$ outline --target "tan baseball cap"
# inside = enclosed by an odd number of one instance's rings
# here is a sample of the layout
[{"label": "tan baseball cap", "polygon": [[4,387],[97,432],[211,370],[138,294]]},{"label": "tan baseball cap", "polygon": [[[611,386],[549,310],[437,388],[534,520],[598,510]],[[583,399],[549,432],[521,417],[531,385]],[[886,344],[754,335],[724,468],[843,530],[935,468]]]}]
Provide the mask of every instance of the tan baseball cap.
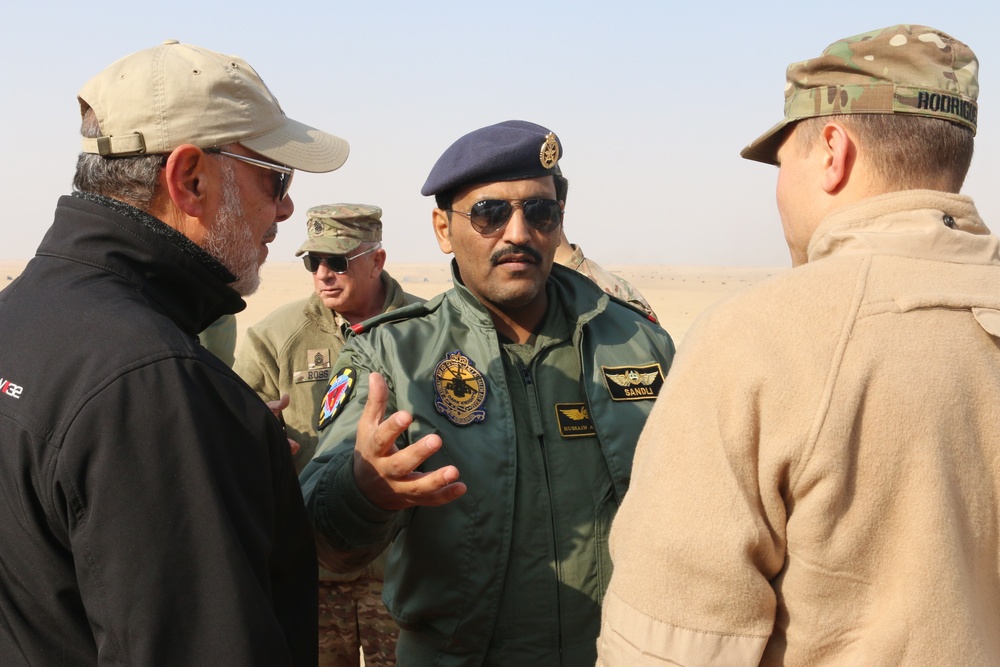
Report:
[{"label": "tan baseball cap", "polygon": [[361,243],[382,241],[381,208],[372,205],[339,203],[312,207],[307,212],[307,220],[306,225],[308,238],[295,255],[300,256],[307,252],[341,255],[349,253],[358,247]]},{"label": "tan baseball cap", "polygon": [[804,118],[845,114],[889,114],[902,113],[944,119],[969,128],[975,133],[977,123],[978,59],[967,45],[936,29],[917,25],[898,25],[846,38],[831,44],[819,57],[789,65],[786,76],[784,119],[742,150],[741,157],[774,165],[787,126]]},{"label": "tan baseball cap", "polygon": [[255,70],[242,59],[217,53],[200,47],[168,39],[161,45],[135,53],[118,60],[85,84],[78,94],[82,112],[91,107],[96,114],[102,137],[83,139],[83,151],[109,157],[167,153],[185,143],[205,148],[238,143],[278,163],[307,172],[327,172],[339,168],[348,158],[349,146],[345,140],[288,118]]}]

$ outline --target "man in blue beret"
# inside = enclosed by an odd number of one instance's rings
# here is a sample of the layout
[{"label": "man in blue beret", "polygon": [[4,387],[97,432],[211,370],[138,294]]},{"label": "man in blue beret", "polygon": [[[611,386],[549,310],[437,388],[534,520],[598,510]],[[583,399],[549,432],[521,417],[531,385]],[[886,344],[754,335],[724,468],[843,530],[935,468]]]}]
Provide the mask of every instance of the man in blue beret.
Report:
[{"label": "man in blue beret", "polygon": [[672,362],[674,346],[668,334],[641,311],[606,294],[589,279],[553,262],[561,234],[566,185],[558,164],[563,149],[555,134],[533,122],[509,121],[470,132],[447,149],[434,166],[421,192],[437,197],[432,223],[442,252],[453,255],[454,288],[429,301],[374,318],[343,349],[324,404],[318,454],[301,475],[307,506],[319,536],[321,559],[328,568],[349,570],[374,557],[392,541],[383,597],[401,628],[397,649],[398,665],[593,665],[601,602],[611,572],[607,544],[608,529],[628,486],[635,443]]}]

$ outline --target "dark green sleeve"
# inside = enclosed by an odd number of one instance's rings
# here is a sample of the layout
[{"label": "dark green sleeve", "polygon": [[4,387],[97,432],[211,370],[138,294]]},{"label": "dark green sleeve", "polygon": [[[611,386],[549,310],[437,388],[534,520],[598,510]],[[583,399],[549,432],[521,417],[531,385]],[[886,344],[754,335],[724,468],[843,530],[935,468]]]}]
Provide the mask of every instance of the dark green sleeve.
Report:
[{"label": "dark green sleeve", "polygon": [[340,573],[353,571],[367,564],[382,552],[395,535],[402,512],[380,509],[364,496],[355,482],[353,470],[353,456],[358,424],[364,409],[368,393],[368,374],[377,370],[388,380],[390,392],[386,415],[391,415],[397,408],[390,375],[384,365],[373,362],[368,349],[356,338],[348,342],[334,366],[333,384],[344,369],[352,369],[355,375],[353,387],[333,419],[320,432],[316,456],[302,470],[300,480],[308,514],[317,534],[320,562],[328,569]]}]

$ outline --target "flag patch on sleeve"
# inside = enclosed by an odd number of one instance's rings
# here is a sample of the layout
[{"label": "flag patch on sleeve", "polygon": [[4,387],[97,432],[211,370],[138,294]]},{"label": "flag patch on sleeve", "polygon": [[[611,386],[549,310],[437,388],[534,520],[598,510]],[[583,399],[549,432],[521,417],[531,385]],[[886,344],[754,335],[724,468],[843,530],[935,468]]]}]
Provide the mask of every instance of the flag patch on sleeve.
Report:
[{"label": "flag patch on sleeve", "polygon": [[356,372],[352,367],[345,367],[336,373],[329,383],[327,391],[322,402],[318,426],[320,430],[326,427],[337,415],[350,396],[355,384]]}]

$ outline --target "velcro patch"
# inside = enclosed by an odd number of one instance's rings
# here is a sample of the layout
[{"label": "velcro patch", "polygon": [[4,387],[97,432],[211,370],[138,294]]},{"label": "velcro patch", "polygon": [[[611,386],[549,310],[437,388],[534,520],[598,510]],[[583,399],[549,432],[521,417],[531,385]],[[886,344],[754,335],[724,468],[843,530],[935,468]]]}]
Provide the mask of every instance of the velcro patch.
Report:
[{"label": "velcro patch", "polygon": [[294,371],[293,376],[293,381],[295,384],[307,382],[324,381],[328,381],[330,378],[331,371],[328,367],[327,369],[307,370]]},{"label": "velcro patch", "polygon": [[330,348],[307,349],[306,358],[306,362],[307,366],[306,370],[298,370],[293,372],[293,381],[295,384],[307,382],[326,381],[330,380],[331,366],[331,355]]},{"label": "velcro patch", "polygon": [[596,435],[596,430],[589,414],[587,403],[559,403],[554,406],[560,433],[563,438],[583,437]]},{"label": "velcro patch", "polygon": [[656,399],[664,382],[664,375],[659,363],[652,362],[648,364],[639,366],[601,367],[606,385],[613,400],[618,401],[626,401]]},{"label": "velcro patch", "polygon": [[321,430],[331,423],[349,398],[355,385],[356,371],[350,367],[344,367],[331,379],[321,406],[319,417],[318,429]]}]

